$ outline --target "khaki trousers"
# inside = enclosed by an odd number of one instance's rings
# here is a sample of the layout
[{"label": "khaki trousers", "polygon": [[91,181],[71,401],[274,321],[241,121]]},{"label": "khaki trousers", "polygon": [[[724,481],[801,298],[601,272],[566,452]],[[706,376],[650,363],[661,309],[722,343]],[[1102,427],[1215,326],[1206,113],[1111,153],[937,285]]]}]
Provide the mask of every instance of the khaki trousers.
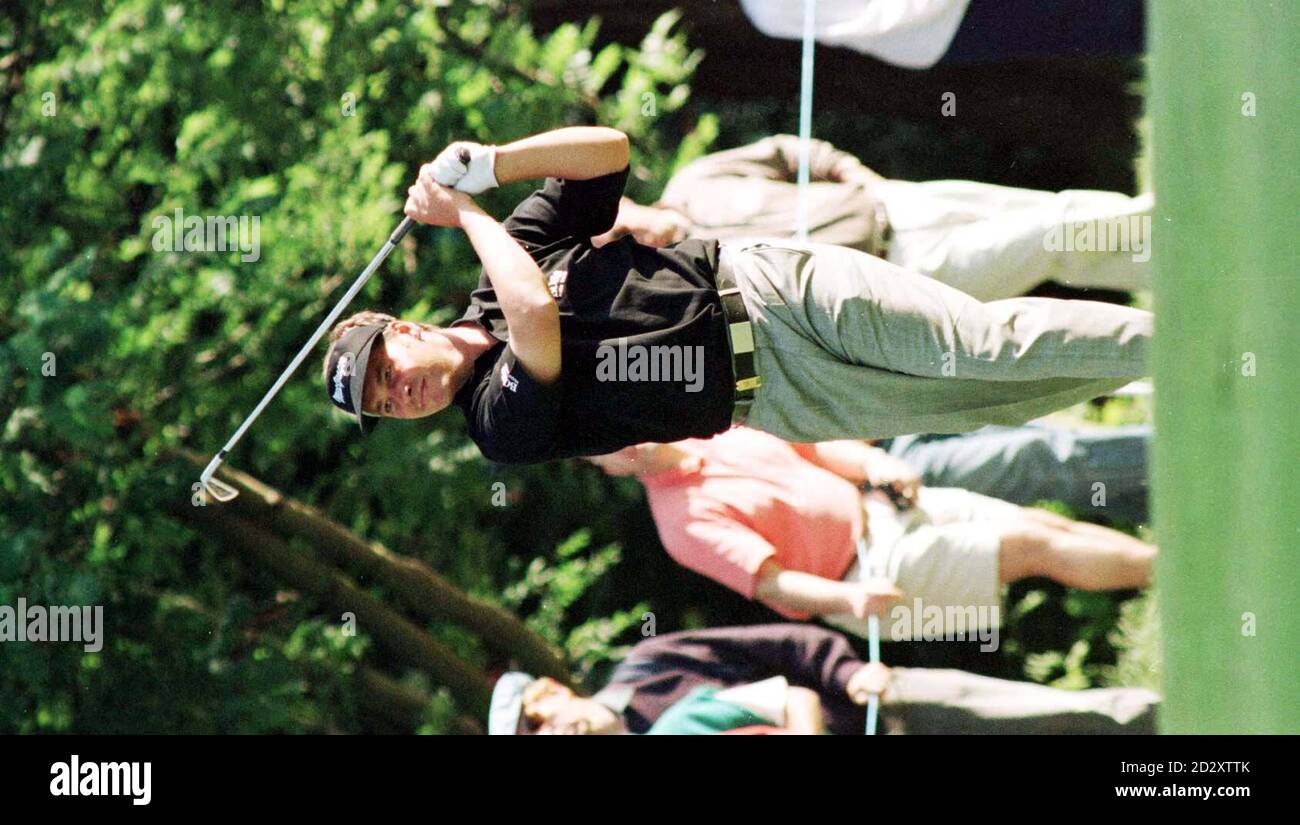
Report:
[{"label": "khaki trousers", "polygon": [[762,383],[746,423],[792,442],[809,442],[847,438],[879,438],[911,434],[967,432],[989,424],[1017,424],[1111,391],[1146,374],[1153,316],[1145,311],[1105,303],[1038,298],[1016,298],[983,303],[955,289],[855,250],[837,246],[775,242],[723,247],[753,323],[756,365]]},{"label": "khaki trousers", "polygon": [[1079,690],[1062,690],[1032,683],[991,678],[956,670],[893,668],[890,686],[881,697],[882,730],[894,734],[1154,734],[1159,695],[1140,688],[1114,688]]}]

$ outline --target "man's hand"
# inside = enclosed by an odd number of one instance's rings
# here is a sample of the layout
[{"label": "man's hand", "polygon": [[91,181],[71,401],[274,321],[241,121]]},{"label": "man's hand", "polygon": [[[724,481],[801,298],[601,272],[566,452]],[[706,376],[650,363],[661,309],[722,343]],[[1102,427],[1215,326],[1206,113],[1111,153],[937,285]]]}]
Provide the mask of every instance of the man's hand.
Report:
[{"label": "man's hand", "polygon": [[851,614],[860,620],[866,620],[870,615],[883,616],[890,607],[905,595],[889,579],[879,578],[871,578],[860,582],[845,582],[849,589],[847,596]]},{"label": "man's hand", "polygon": [[847,692],[850,699],[860,705],[866,705],[871,695],[880,695],[887,689],[892,678],[892,674],[889,668],[879,663],[868,663],[858,670],[850,679],[847,686]]},{"label": "man's hand", "polygon": [[615,225],[610,231],[592,238],[592,245],[596,247],[603,246],[629,234],[640,244],[660,248],[679,242],[685,238],[689,228],[689,223],[684,216],[674,210],[640,205],[624,197],[621,201]]},{"label": "man's hand", "polygon": [[894,488],[913,508],[917,503],[917,496],[922,483],[918,473],[907,463],[878,449],[873,449],[870,460],[865,465],[864,472],[868,484],[874,487],[885,487]]},{"label": "man's hand", "polygon": [[428,166],[434,182],[471,194],[476,194],[498,186],[495,170],[496,147],[467,142],[458,142],[448,145]]},{"label": "man's hand", "polygon": [[892,603],[904,595],[886,578],[872,578],[863,582],[832,580],[805,572],[785,569],[769,558],[760,566],[755,587],[755,598],[780,610],[826,616],[849,614],[863,620],[869,615],[882,615]]},{"label": "man's hand", "polygon": [[408,189],[408,197],[404,209],[406,215],[420,223],[445,227],[461,227],[461,213],[467,209],[478,209],[473,200],[469,195],[439,184],[434,181],[431,164],[427,164],[421,168],[420,175],[416,183]]}]

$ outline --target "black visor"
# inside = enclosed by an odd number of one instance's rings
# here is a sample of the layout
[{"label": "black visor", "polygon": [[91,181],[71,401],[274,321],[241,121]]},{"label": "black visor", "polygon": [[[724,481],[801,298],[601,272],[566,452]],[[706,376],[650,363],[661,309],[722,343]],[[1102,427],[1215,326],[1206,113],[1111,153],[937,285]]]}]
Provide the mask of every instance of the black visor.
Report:
[{"label": "black visor", "polygon": [[375,341],[382,333],[387,324],[381,323],[352,329],[342,335],[329,354],[326,391],[332,404],[348,413],[356,416],[363,434],[369,432],[373,427],[376,418],[363,414],[363,394],[368,360]]}]

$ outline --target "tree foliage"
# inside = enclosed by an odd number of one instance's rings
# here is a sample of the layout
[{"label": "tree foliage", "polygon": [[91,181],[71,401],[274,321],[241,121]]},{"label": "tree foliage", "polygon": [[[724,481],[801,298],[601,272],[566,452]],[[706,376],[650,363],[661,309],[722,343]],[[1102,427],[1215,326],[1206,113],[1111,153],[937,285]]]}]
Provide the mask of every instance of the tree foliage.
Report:
[{"label": "tree foliage", "polygon": [[[718,118],[686,106],[701,53],[688,45],[676,13],[654,20],[639,47],[598,43],[598,20],[566,25],[539,37],[518,5],[500,0],[184,2],[180,0],[18,0],[0,23],[0,604],[103,605],[107,630],[103,651],[89,654],[79,644],[0,644],[0,732],[243,732],[473,729],[449,693],[384,650],[361,623],[353,636],[340,616],[177,511],[193,504],[196,472],[182,451],[211,455],[230,435],[390,232],[417,167],[454,138],[499,143],[560,125],[596,122],[624,129],[633,139],[632,197],[653,199],[673,168],[703,153],[719,134]],[[769,619],[775,615],[680,568],[663,554],[636,486],[573,463],[506,469],[483,462],[454,413],[414,422],[386,422],[366,439],[320,399],[319,361],[311,359],[284,389],[228,460],[364,539],[419,560],[468,594],[514,611],[566,657],[576,676],[593,680],[638,632]],[[1078,686],[1115,659],[1109,636],[1119,610],[1113,598],[1029,583],[1013,587],[1005,657],[970,657],[962,664]],[[439,324],[459,315],[479,274],[470,246],[454,231],[418,228],[353,303]],[[257,218],[258,252],[179,249],[160,234],[181,215]],[[408,609],[405,614],[460,659],[490,674],[510,664],[469,629]],[[730,141],[752,140],[793,117],[789,101],[774,97],[761,106],[724,107]],[[935,155],[935,133],[889,120],[883,163]],[[856,110],[819,113],[823,137],[868,132]],[[501,218],[530,189],[521,183],[487,194],[482,203]],[[387,605],[410,607],[377,577],[355,581]],[[980,180],[997,172],[987,154],[963,172]],[[322,548],[299,536],[285,546],[328,561]],[[915,662],[953,666],[926,649]]]},{"label": "tree foliage", "polygon": [[[418,168],[453,138],[499,143],[559,125],[600,121],[626,130],[634,141],[635,188],[652,195],[673,163],[702,151],[711,130],[675,122],[695,61],[670,16],[658,21],[640,50],[612,45],[594,51],[598,22],[564,26],[542,38],[507,3],[303,2],[28,2],[0,30],[3,107],[0,117],[0,382],[4,382],[0,454],[0,603],[104,605],[108,633],[101,653],[73,644],[0,644],[0,731],[272,731],[355,729],[349,676],[367,656],[365,638],[342,635],[336,617],[319,618],[265,571],[250,568],[170,513],[176,502],[190,504],[195,473],[174,451],[214,452],[249,411],[399,219],[404,188]],[[381,427],[365,441],[321,400],[318,360],[305,364],[231,457],[232,463],[311,503],[357,533],[428,562],[468,592],[497,602],[511,586],[545,633],[583,660],[627,626],[637,593],[609,602],[612,625],[577,604],[602,571],[619,561],[617,545],[589,560],[570,551],[574,525],[531,525],[520,503],[543,486],[591,501],[591,474],[565,466],[505,473],[479,460],[456,415]],[[462,308],[479,272],[470,247],[453,232],[420,228],[354,303],[443,323]],[[258,218],[260,256],[244,262],[239,251],[168,251],[159,231],[179,208],[186,215]],[[429,630],[470,660],[491,665],[478,639],[449,625]],[[500,217],[528,190],[522,183],[490,194],[484,204]],[[628,490],[599,482],[601,498],[632,504]],[[503,483],[509,503],[493,502],[496,482]]]}]

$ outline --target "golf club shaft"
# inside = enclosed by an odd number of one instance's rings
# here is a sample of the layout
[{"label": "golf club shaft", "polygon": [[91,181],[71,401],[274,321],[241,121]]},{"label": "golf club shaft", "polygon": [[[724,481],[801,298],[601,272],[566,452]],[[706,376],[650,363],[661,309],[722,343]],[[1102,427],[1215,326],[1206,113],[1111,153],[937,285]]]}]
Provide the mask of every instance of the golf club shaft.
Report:
[{"label": "golf club shaft", "polygon": [[373,273],[414,225],[414,221],[407,216],[396,228],[384,245],[349,289],[317,328],[310,338],[260,401],[202,473],[200,480],[206,484],[242,436],[283,386],[346,307],[370,278]]},{"label": "golf club shaft", "polygon": [[[869,663],[880,663],[880,638],[879,617],[873,614],[868,616],[868,631]],[[871,693],[868,698],[865,733],[870,736],[876,734],[880,698],[879,694]],[[863,576],[871,576],[871,570],[868,564],[868,550],[867,541],[865,536],[858,539],[856,551],[859,567]]]},{"label": "golf club shaft", "polygon": [[[869,640],[869,661],[877,665],[880,661],[880,641],[879,618],[875,614],[868,616]],[[872,693],[868,701],[866,728],[866,735],[876,735],[880,698],[879,694]]]}]

